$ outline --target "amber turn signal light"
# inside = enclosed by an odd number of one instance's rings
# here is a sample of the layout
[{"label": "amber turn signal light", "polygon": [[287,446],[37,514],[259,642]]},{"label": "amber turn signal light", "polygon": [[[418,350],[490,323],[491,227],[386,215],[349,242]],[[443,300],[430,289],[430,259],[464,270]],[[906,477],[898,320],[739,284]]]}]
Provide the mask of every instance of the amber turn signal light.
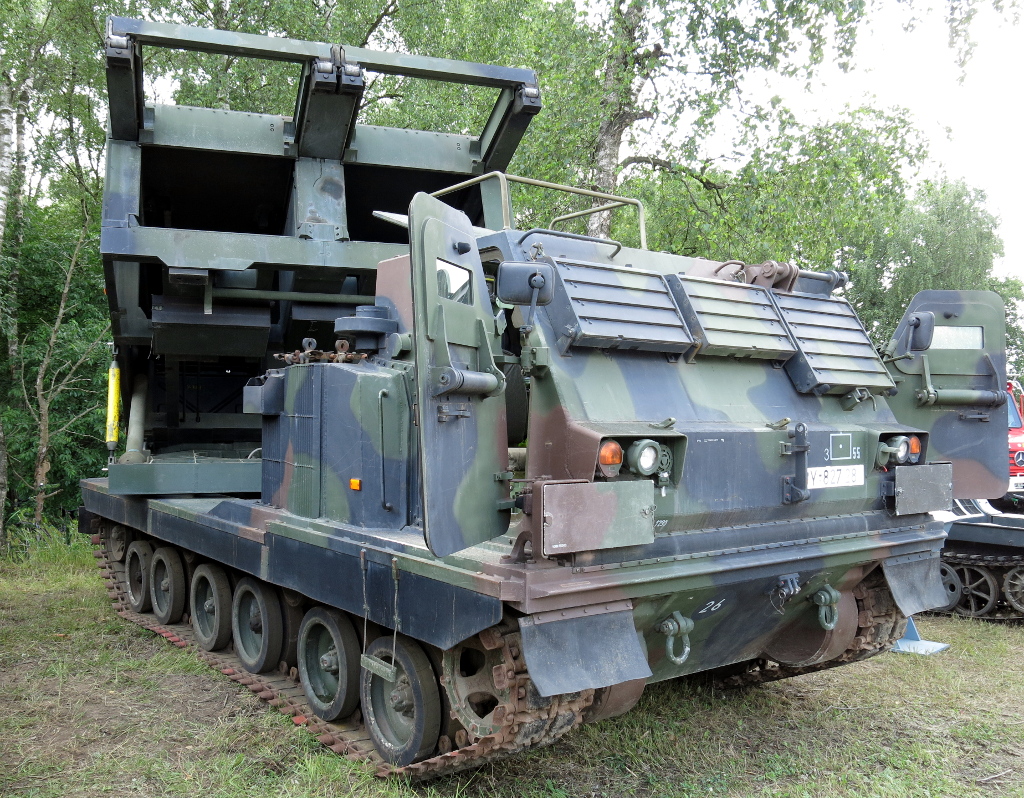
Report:
[{"label": "amber turn signal light", "polygon": [[620,444],[613,440],[605,440],[599,449],[598,470],[601,475],[607,478],[612,478],[618,476],[623,460],[623,450]]},{"label": "amber turn signal light", "polygon": [[621,446],[614,440],[607,440],[601,446],[599,454],[599,463],[602,465],[621,465],[623,461],[623,451]]},{"label": "amber turn signal light", "polygon": [[915,464],[919,462],[922,454],[922,445],[919,436],[909,436],[909,450],[908,459],[910,463]]}]

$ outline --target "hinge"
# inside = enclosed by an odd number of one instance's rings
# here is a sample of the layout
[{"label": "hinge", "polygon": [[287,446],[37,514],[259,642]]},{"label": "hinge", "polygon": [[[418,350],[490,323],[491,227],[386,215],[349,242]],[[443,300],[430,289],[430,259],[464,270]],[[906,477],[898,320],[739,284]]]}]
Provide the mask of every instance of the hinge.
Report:
[{"label": "hinge", "polygon": [[442,423],[461,418],[469,418],[471,415],[468,403],[442,403],[437,406],[437,420]]}]

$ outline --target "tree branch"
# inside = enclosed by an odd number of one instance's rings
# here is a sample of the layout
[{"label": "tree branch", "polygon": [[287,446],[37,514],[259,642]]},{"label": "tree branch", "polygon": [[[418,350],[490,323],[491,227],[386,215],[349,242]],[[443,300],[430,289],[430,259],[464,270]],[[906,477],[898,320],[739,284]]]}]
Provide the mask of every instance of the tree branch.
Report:
[{"label": "tree branch", "polygon": [[360,47],[366,47],[369,41],[386,19],[393,15],[398,9],[398,0],[390,0],[382,9],[381,11],[371,24],[363,38]]},{"label": "tree branch", "polygon": [[684,165],[660,158],[644,156],[631,156],[620,162],[620,168],[624,169],[630,165],[639,164],[649,165],[659,170],[688,177],[700,184],[703,188],[716,193],[728,188],[727,184],[719,183],[707,178],[702,170],[698,171]]}]

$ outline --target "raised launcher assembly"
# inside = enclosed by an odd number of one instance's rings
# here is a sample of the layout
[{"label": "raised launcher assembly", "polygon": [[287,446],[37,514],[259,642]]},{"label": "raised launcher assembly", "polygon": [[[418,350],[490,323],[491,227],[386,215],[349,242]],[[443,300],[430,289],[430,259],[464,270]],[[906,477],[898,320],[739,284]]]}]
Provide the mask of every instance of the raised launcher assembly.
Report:
[{"label": "raised launcher assembly", "polygon": [[[92,532],[121,614],[171,638],[308,726],[333,750],[368,758],[382,770],[422,777],[451,772],[554,741],[575,726],[626,712],[649,683],[720,668],[729,682],[765,681],[872,657],[902,636],[906,615],[945,603],[938,563],[944,528],[928,512],[949,508],[954,496],[999,495],[1007,485],[1002,308],[995,294],[928,292],[918,297],[884,364],[848,302],[832,294],[842,276],[805,273],[784,263],[718,263],[645,250],[639,202],[534,182],[640,212],[641,248],[547,229],[513,230],[506,165],[540,99],[533,72],[113,18],[107,44],[111,124],[102,244],[118,360],[130,388],[127,452],[105,478],[83,481],[82,530]],[[144,45],[297,62],[302,71],[294,118],[146,104],[139,89]],[[356,120],[364,70],[491,87],[498,99],[480,136],[362,127]]]}]

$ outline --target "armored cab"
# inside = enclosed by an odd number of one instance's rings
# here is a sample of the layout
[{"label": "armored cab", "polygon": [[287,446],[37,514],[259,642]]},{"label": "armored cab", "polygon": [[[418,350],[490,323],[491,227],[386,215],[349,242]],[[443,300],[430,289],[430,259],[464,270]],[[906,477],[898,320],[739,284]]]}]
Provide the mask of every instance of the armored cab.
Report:
[{"label": "armored cab", "polygon": [[[83,481],[82,529],[93,532],[120,613],[179,642],[310,727],[331,747],[419,777],[449,772],[555,740],[578,724],[627,712],[648,683],[712,670],[735,682],[781,679],[884,652],[902,634],[906,615],[946,603],[938,562],[945,533],[930,511],[948,509],[959,492],[1006,490],[1003,316],[994,294],[921,295],[883,359],[841,291],[843,275],[806,273],[786,263],[721,263],[646,250],[639,202],[507,175],[502,171],[541,101],[533,72],[114,18],[107,41],[111,125],[102,248],[128,422],[127,449],[104,478]],[[146,104],[140,88],[144,45],[298,62],[303,74],[293,118]],[[478,137],[364,126],[357,120],[365,71],[493,87],[495,109]],[[516,182],[584,196],[598,211],[633,206],[640,214],[640,247],[545,228],[516,230],[509,186]]]},{"label": "armored cab", "polygon": [[[998,324],[1003,317],[1002,305],[988,295],[966,295],[962,292],[926,291],[918,294],[885,350],[890,369],[898,385],[906,389],[894,401],[911,423],[931,426],[933,446],[938,445],[954,465],[955,490],[953,507],[932,513],[943,524],[947,534],[940,570],[949,601],[940,609],[960,615],[996,619],[1024,617],[1024,516],[1012,514],[1014,481],[1014,431],[1021,424],[1015,382],[1003,383],[1002,364],[986,352],[985,336],[1001,335]],[[988,438],[1001,438],[1002,427],[1009,427],[1010,454],[1006,476],[998,467],[999,452],[989,446]],[[978,431],[977,438],[962,435],[959,430],[972,426]],[[1010,493],[1002,487],[1009,479]]]}]

